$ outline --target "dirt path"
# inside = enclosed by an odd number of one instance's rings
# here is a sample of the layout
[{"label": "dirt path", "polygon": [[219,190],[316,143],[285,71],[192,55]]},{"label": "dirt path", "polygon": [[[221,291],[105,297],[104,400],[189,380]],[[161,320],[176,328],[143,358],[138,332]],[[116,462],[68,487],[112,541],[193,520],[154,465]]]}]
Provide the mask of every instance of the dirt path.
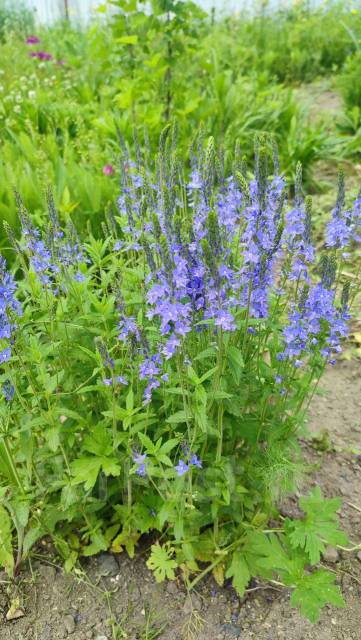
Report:
[{"label": "dirt path", "polygon": [[[325,609],[317,626],[312,626],[289,607],[289,593],[262,588],[254,581],[251,586],[254,590],[241,602],[232,588],[220,588],[209,578],[189,602],[182,586],[175,583],[156,585],[145,564],[144,556],[132,561],[122,555],[116,558],[106,553],[86,565],[87,575],[70,576],[51,566],[40,562],[34,564],[35,581],[29,572],[24,572],[19,589],[20,605],[24,608],[25,616],[12,622],[4,622],[9,605],[6,584],[0,585],[0,640],[57,640],[65,637],[71,640],[151,639],[172,640],[187,638],[203,640],[276,640],[359,640],[361,623],[361,556],[344,553],[335,557],[329,567],[338,571],[340,584],[346,601],[345,610]],[[306,458],[315,469],[303,490],[318,483],[326,496],[342,495],[341,523],[356,544],[361,541],[361,514],[352,505],[361,507],[361,412],[361,362],[355,361],[351,363],[341,363],[327,372],[322,385],[327,392],[314,398],[309,429],[315,434],[327,430],[332,447],[323,453],[309,443],[304,445]],[[291,514],[296,509],[297,497],[287,500],[284,512]],[[109,597],[109,608],[103,590],[114,591]],[[111,617],[115,623],[113,637],[111,626]],[[87,580],[91,580],[97,587],[87,585]]]}]

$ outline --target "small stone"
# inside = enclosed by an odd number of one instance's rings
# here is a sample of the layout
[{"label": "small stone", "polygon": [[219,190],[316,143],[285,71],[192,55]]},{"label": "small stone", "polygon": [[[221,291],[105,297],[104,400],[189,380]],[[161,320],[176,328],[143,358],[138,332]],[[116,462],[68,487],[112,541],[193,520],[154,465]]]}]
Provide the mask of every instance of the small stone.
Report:
[{"label": "small stone", "polygon": [[185,601],[183,607],[183,611],[185,615],[190,615],[194,609],[198,610],[199,612],[202,608],[202,602],[200,598],[194,594],[191,595],[193,596],[188,596]]},{"label": "small stone", "polygon": [[167,593],[174,595],[178,593],[178,589],[177,585],[175,581],[168,581],[168,583],[166,589]]},{"label": "small stone", "polygon": [[119,567],[117,562],[114,556],[110,554],[106,553],[102,553],[98,558],[98,574],[103,577],[108,576],[113,576],[117,575],[119,571]]},{"label": "small stone", "polygon": [[356,558],[361,562],[361,551],[360,551],[356,554]]},{"label": "small stone", "polygon": [[105,636],[103,635],[99,635],[95,637],[95,640],[107,640],[109,639]]},{"label": "small stone", "polygon": [[339,559],[339,555],[338,550],[330,546],[327,546],[325,550],[322,555],[325,562],[332,563],[336,563]]},{"label": "small stone", "polygon": [[65,617],[64,615],[63,623],[66,630],[69,635],[73,633],[75,629],[75,623],[74,619],[72,615],[66,615]]}]

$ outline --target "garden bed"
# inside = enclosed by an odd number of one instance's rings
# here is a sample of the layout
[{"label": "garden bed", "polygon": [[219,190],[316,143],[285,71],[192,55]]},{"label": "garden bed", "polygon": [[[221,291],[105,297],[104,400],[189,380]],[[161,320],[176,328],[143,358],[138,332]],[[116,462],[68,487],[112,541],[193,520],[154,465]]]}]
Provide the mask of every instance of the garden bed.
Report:
[{"label": "garden bed", "polygon": [[[219,588],[212,579],[204,581],[189,601],[181,582],[156,584],[145,563],[147,546],[145,542],[143,554],[135,560],[129,560],[124,553],[115,557],[105,554],[84,564],[84,575],[67,575],[54,567],[47,553],[42,560],[33,561],[33,576],[27,568],[20,575],[16,594],[1,583],[0,600],[0,640],[56,640],[68,637],[72,640],[126,638],[130,640],[159,638],[166,640],[189,638],[220,640],[242,639],[273,640],[277,638],[291,640],[358,640],[360,626],[361,554],[341,552],[337,557],[330,553],[328,568],[336,572],[346,603],[345,609],[326,608],[314,626],[289,607],[289,593],[283,589],[253,581],[244,599],[240,602],[233,588]],[[341,525],[348,533],[351,541],[357,544],[361,538],[360,489],[361,463],[360,455],[361,433],[361,363],[356,360],[341,363],[326,372],[322,385],[323,392],[313,399],[311,413],[310,432],[321,437],[304,443],[305,456],[314,471],[306,484],[319,485],[327,497],[342,495],[343,502],[340,514]],[[24,616],[12,621],[5,621],[9,606],[9,593],[20,598],[19,607]],[[286,500],[283,512],[288,515],[298,515],[297,497]],[[114,619],[114,636],[110,624],[112,615]],[[106,599],[103,591],[112,592]],[[163,631],[155,632],[165,624]]]}]

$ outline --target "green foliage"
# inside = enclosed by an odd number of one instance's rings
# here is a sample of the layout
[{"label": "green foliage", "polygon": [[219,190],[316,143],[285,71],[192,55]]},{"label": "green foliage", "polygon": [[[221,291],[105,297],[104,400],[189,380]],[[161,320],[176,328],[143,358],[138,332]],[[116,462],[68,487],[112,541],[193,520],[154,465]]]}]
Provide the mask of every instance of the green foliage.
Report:
[{"label": "green foliage", "polygon": [[157,582],[161,582],[167,579],[171,580],[175,579],[175,574],[174,570],[178,567],[177,563],[173,558],[175,549],[168,544],[164,545],[155,544],[151,548],[151,554],[147,562],[147,566],[153,571]]},{"label": "green foliage", "polygon": [[328,572],[321,569],[303,577],[293,592],[291,598],[291,605],[299,607],[302,614],[315,624],[318,621],[321,608],[328,603],[338,607],[344,607],[344,602],[340,592],[339,588],[335,586],[335,576]]},{"label": "green foliage", "polygon": [[322,498],[320,487],[316,487],[310,497],[300,499],[300,505],[306,515],[304,521],[287,521],[287,525],[289,529],[289,535],[291,543],[294,548],[300,547],[308,554],[311,564],[318,564],[321,555],[325,548],[325,544],[329,544],[333,546],[348,544],[348,539],[344,532],[339,530],[337,526],[337,518],[336,511],[340,508],[341,502],[339,498],[327,499]]},{"label": "green foliage", "polygon": [[0,565],[4,567],[8,572],[8,573],[12,574],[14,566],[14,561],[12,545],[12,524],[10,516],[5,507],[0,504]]},{"label": "green foliage", "polygon": [[[310,12],[304,5],[282,12],[220,20],[213,23],[194,3],[153,0],[149,12],[143,2],[119,2],[114,3],[121,11],[102,21],[91,23],[87,31],[82,32],[63,24],[39,30],[40,45],[27,46],[24,39],[34,28],[27,25],[26,32],[6,27],[0,49],[2,64],[0,79],[0,138],[2,150],[0,164],[0,219],[15,225],[15,211],[11,186],[16,185],[34,211],[41,215],[42,192],[49,182],[54,185],[61,212],[65,220],[73,212],[79,229],[90,220],[94,232],[98,234],[105,210],[115,199],[119,136],[132,147],[156,149],[160,132],[170,119],[175,118],[179,124],[179,146],[187,154],[189,139],[201,123],[206,134],[211,135],[229,152],[238,138],[242,153],[248,154],[255,133],[272,132],[276,138],[283,165],[289,174],[297,161],[303,162],[305,180],[314,186],[311,169],[318,160],[341,155],[342,147],[322,124],[313,125],[290,87],[295,80],[307,80],[340,67],[354,50],[360,29],[359,18],[337,4]],[[54,58],[52,62],[29,57],[29,51],[47,50]],[[352,62],[347,62],[345,76],[350,75],[349,87],[356,87]],[[102,169],[107,164],[113,164],[115,175],[103,175]],[[353,147],[346,145],[344,153],[353,154]],[[357,146],[351,138],[347,144]]]},{"label": "green foliage", "polygon": [[[183,352],[166,365],[165,375],[151,405],[143,405],[144,385],[138,370],[140,353],[155,345],[159,327],[146,315],[147,250],[154,240],[148,230],[154,222],[153,157],[159,151],[156,172],[163,178],[163,204],[186,245],[191,243],[188,220],[193,206],[178,212],[179,202],[185,199],[184,174],[172,201],[166,189],[182,173],[180,157],[186,160],[200,153],[205,137],[210,136],[205,155],[205,174],[210,182],[234,171],[245,201],[250,200],[247,165],[255,136],[264,162],[268,146],[278,147],[283,166],[294,183],[293,167],[301,160],[306,184],[316,187],[311,170],[317,160],[359,152],[361,106],[355,83],[360,60],[354,50],[361,30],[360,17],[351,15],[341,4],[310,11],[305,4],[276,13],[212,21],[192,1],[152,0],[149,10],[138,0],[118,0],[111,3],[121,10],[103,22],[93,22],[84,33],[61,24],[40,30],[41,48],[53,54],[53,62],[30,57],[25,39],[33,25],[24,14],[24,21],[13,29],[0,9],[0,94],[0,218],[19,231],[12,188],[15,184],[31,211],[31,223],[41,226],[44,239],[52,232],[44,210],[44,191],[51,182],[62,223],[73,223],[81,235],[87,260],[76,274],[58,259],[50,283],[38,279],[25,238],[20,241],[0,236],[16,275],[24,314],[18,322],[11,361],[1,363],[0,384],[14,386],[14,398],[0,401],[0,563],[12,576],[40,538],[49,535],[68,572],[79,559],[107,549],[133,557],[142,534],[162,534],[162,541],[152,545],[148,565],[157,580],[174,579],[179,570],[190,587],[209,570],[220,585],[228,577],[241,597],[253,575],[280,581],[292,590],[291,603],[314,623],[326,602],[342,607],[342,599],[331,573],[308,565],[317,565],[326,544],[345,545],[348,539],[337,527],[338,499],[323,499],[318,489],[299,502],[305,516],[268,531],[269,518],[277,519],[277,498],[292,490],[303,467],[296,436],[304,418],[304,404],[325,364],[316,352],[308,370],[287,371],[287,392],[281,397],[274,376],[287,311],[274,294],[269,318],[252,319],[244,308],[239,315],[234,339],[207,322],[182,339]],[[294,93],[293,84],[339,70],[346,61],[341,81],[347,109],[341,128],[346,140],[343,147],[322,123],[314,124]],[[201,246],[213,276],[219,267],[216,250],[220,230],[212,198],[207,215],[208,235]],[[124,310],[141,329],[142,347],[118,341],[120,311]],[[126,195],[123,209],[116,207],[120,177],[123,190],[141,176],[142,188],[134,202]],[[141,202],[141,223],[136,229],[137,249],[127,235],[129,209]],[[187,447],[202,457],[203,468],[193,464],[185,477],[177,473],[176,463],[187,455]],[[167,234],[156,218],[160,255],[170,264]],[[167,122],[178,122],[178,155],[174,154],[175,127]],[[142,475],[136,455],[146,459],[146,475]],[[291,295],[297,296],[297,283],[285,283]],[[140,157],[146,158],[142,175],[138,175]],[[129,160],[129,150],[134,150],[135,166]],[[115,371],[126,378],[127,385],[117,379]],[[266,162],[257,168],[267,176]],[[236,263],[241,258],[232,245]],[[223,148],[217,157],[215,142]]]},{"label": "green foliage", "polygon": [[[209,570],[220,585],[228,577],[241,597],[253,576],[276,580],[292,590],[292,601],[313,621],[326,601],[340,606],[342,597],[327,571],[310,572],[309,565],[317,565],[326,544],[347,545],[347,538],[337,526],[338,499],[324,499],[318,488],[299,502],[305,517],[287,520],[273,531],[266,528],[270,518],[277,519],[277,497],[292,490],[302,464],[296,436],[304,418],[304,407],[326,364],[319,351],[327,342],[327,321],[320,324],[317,346],[308,353],[309,362],[302,368],[286,365],[277,355],[284,350],[283,332],[288,320],[287,305],[297,298],[299,283],[287,277],[289,266],[286,257],[280,271],[287,297],[283,298],[272,289],[269,295],[270,314],[254,318],[248,306],[236,308],[234,331],[217,327],[215,320],[194,315],[195,328],[185,334],[176,356],[162,361],[164,371],[149,403],[141,366],[156,366],[164,339],[149,302],[149,260],[158,261],[155,270],[174,274],[173,248],[154,220],[158,205],[148,185],[154,180],[151,170],[136,168],[126,156],[124,176],[128,199],[115,217],[109,212],[103,240],[86,230],[82,249],[72,226],[61,232],[51,193],[47,193],[49,216],[47,225],[33,230],[38,215],[30,216],[18,198],[23,234],[19,239],[8,233],[15,250],[14,267],[23,315],[13,319],[10,360],[1,351],[0,454],[1,508],[0,562],[12,574],[41,537],[49,535],[69,572],[79,559],[109,549],[134,556],[142,534],[162,535],[153,546],[147,563],[158,581],[173,579],[180,570],[190,588]],[[214,206],[205,219],[207,239],[204,261],[213,278],[221,259],[215,250],[224,231],[217,203],[225,184],[217,175],[220,161],[211,138],[204,146],[204,178],[214,191],[210,200]],[[190,233],[189,206],[184,206],[177,181],[170,190],[166,171],[174,171],[176,152],[170,130],[163,132],[155,170],[160,180],[159,195],[167,205],[177,193],[171,216],[181,238]],[[268,195],[267,140],[262,138],[257,148],[257,182],[261,198]],[[228,245],[238,269],[244,265],[237,235]],[[239,202],[239,215],[246,215],[251,189],[241,176],[245,196]],[[275,232],[275,242],[287,250],[283,221]],[[121,335],[125,325],[133,338],[127,342]],[[277,379],[280,372],[285,391],[281,394]],[[16,563],[13,551],[14,538],[17,546]],[[8,343],[4,333],[1,349]],[[130,185],[137,185],[135,198]],[[140,217],[136,207],[143,202]],[[179,304],[189,303],[188,295]]]}]

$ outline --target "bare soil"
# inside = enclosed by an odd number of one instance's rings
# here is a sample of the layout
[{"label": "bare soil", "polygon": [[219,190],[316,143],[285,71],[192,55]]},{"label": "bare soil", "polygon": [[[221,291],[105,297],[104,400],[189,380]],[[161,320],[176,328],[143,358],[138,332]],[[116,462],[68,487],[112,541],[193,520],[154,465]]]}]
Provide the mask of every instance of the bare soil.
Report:
[{"label": "bare soil", "polygon": [[[126,638],[130,640],[143,639],[180,640],[185,637],[203,640],[275,640],[359,640],[361,636],[361,554],[341,552],[328,566],[335,571],[346,601],[345,609],[325,608],[318,624],[312,626],[290,607],[288,591],[253,581],[246,596],[241,602],[232,587],[219,588],[211,578],[204,581],[190,600],[180,582],[157,585],[146,567],[146,552],[133,561],[122,554],[117,557],[105,554],[86,563],[83,572],[66,576],[61,569],[44,560],[33,562],[32,573],[26,567],[15,590],[0,577],[0,640],[57,640],[65,637],[71,640]],[[327,497],[342,495],[343,503],[340,512],[341,524],[356,545],[361,541],[361,364],[358,359],[329,369],[324,378],[321,393],[314,398],[311,409],[309,428],[314,437],[303,442],[306,459],[313,470],[302,488],[302,493],[317,483]],[[6,621],[11,599],[19,596],[19,607],[25,615],[16,620]],[[297,496],[291,496],[283,506],[283,512],[290,515],[297,514]]]}]

